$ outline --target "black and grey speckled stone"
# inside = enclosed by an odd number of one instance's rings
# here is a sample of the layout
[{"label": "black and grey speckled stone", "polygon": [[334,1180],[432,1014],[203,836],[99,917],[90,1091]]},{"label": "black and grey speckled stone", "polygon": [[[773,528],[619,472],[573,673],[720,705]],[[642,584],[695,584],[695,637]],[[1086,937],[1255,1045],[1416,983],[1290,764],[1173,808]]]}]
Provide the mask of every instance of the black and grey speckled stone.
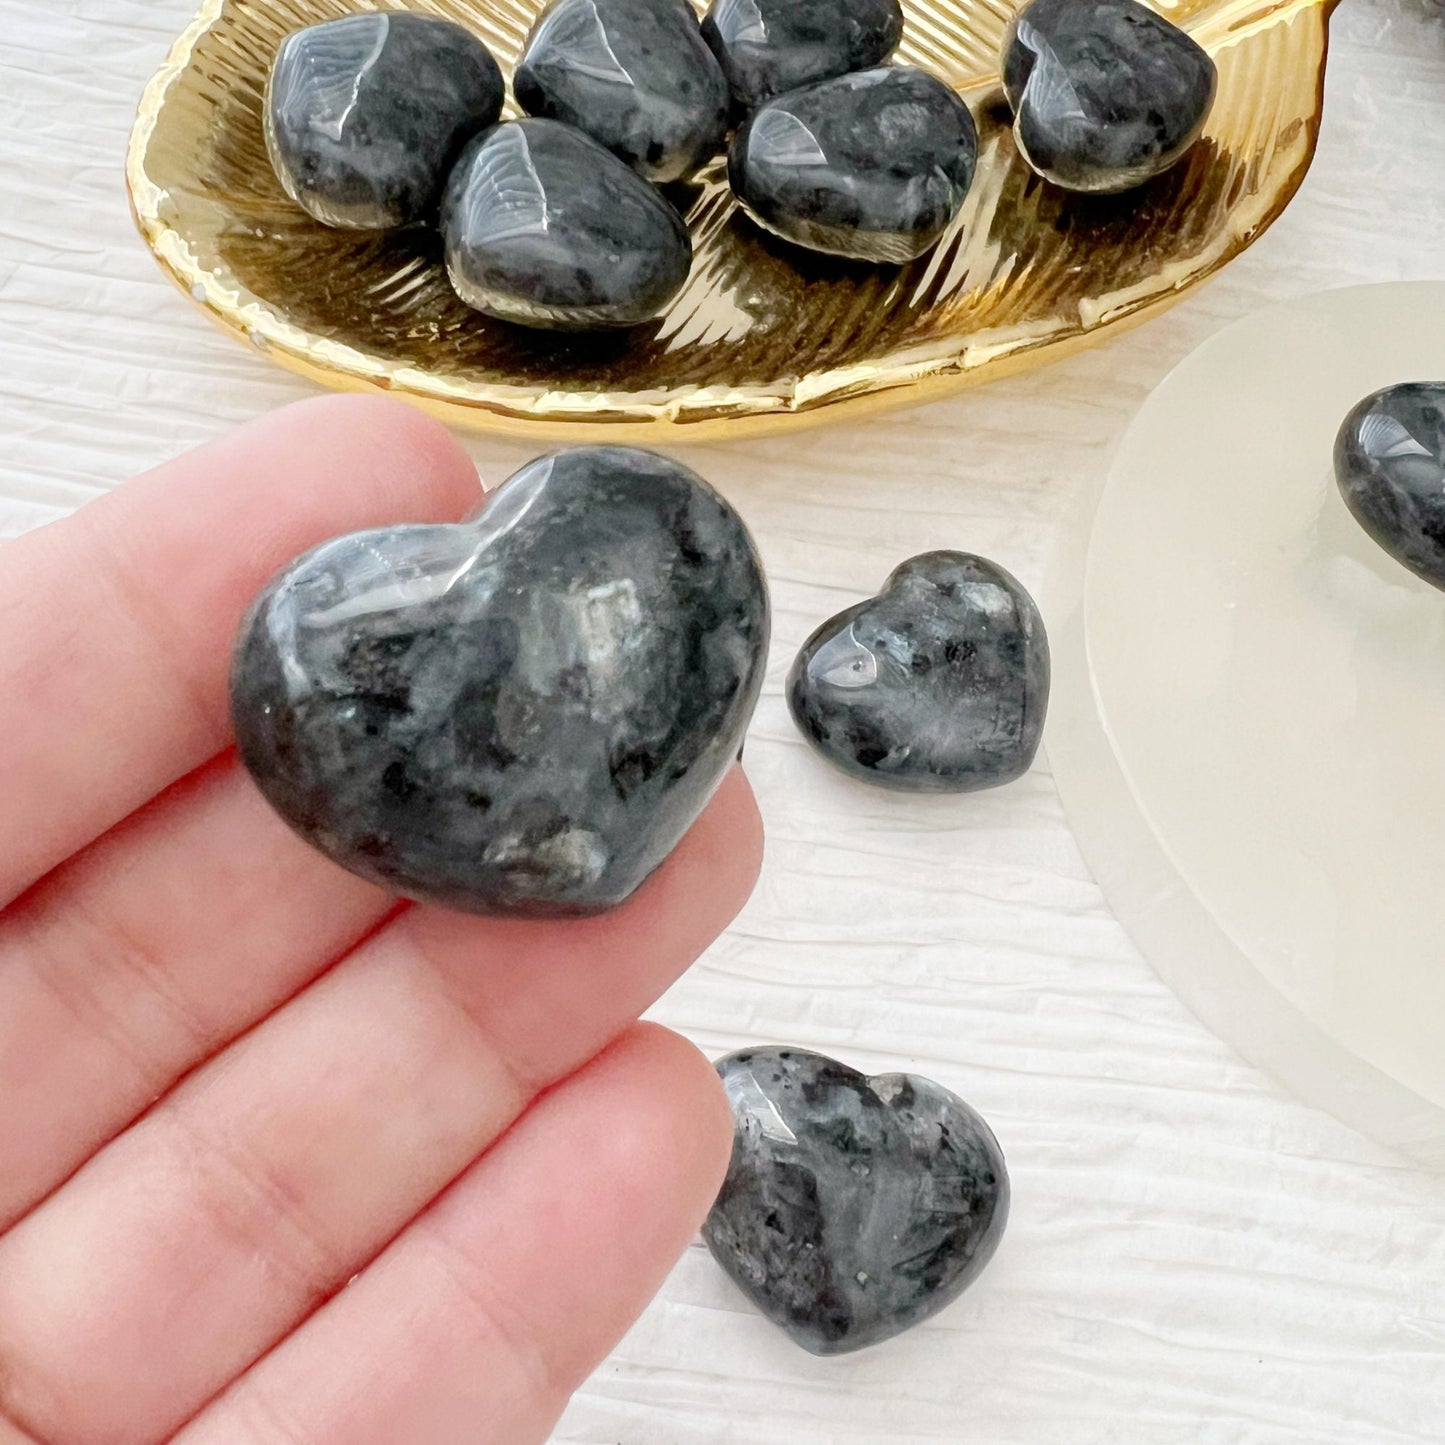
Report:
[{"label": "black and grey speckled stone", "polygon": [[735,1117],[734,1149],[724,1186],[702,1230],[716,1260],[755,1305],[803,1347],[818,1355],[839,1355],[881,1342],[937,1313],[961,1294],[991,1259],[1006,1225],[1010,1196],[1005,1160],[991,1129],[967,1104],[937,1084],[915,1075],[866,1076],[825,1056],[799,1049],[753,1048],[730,1055],[717,1064]]},{"label": "black and grey speckled stone", "polygon": [[778,97],[761,106],[735,136],[729,151],[729,181],[740,203],[759,224],[790,241],[808,248],[862,260],[901,263],[921,255],[937,242],[963,205],[973,178],[977,154],[976,130],[969,109],[952,90],[927,73],[900,65],[847,74]]},{"label": "black and grey speckled stone", "polygon": [[265,132],[271,163],[289,196],[324,224],[351,229],[387,229],[432,218],[452,164],[469,138],[498,120],[505,85],[496,63],[482,42],[456,24],[413,13],[356,14],[294,32],[281,45],[270,77],[265,104]]},{"label": "black and grey speckled stone", "polygon": [[1374,540],[1404,566],[1432,585],[1445,589],[1445,382],[1417,382],[1392,385],[1368,396],[1351,411],[1338,434],[1335,451],[1335,471],[1339,489],[1351,512]]},{"label": "black and grey speckled stone", "polygon": [[721,150],[729,125],[729,87],[687,0],[552,0],[534,24],[512,80],[517,101],[529,114],[560,120],[583,129],[653,183],[668,183],[688,176]]},{"label": "black and grey speckled stone", "polygon": [[903,29],[903,15],[898,0],[714,0],[703,21],[702,33],[720,62],[738,111],[745,113],[774,96],[845,73],[880,65],[899,47]]},{"label": "black and grey speckled stone", "polygon": [[1088,192],[1116,192],[1134,187],[1172,167],[1198,140],[1213,102],[1217,81],[1216,67],[1208,54],[1180,29],[1136,0],[1033,0],[1013,19],[1004,44],[1003,79],[1015,116],[1015,136],[1023,157],[1039,174],[1063,188]]},{"label": "black and grey speckled stone", "polygon": [[343,536],[305,554],[267,585],[242,624],[232,671],[232,714],[242,757],[267,799],[297,832],[341,865],[400,894],[470,911],[539,915],[593,913],[623,901],[661,863],[702,809],[736,755],[760,689],[768,634],[768,598],[757,554],[738,515],[694,473],[662,456],[632,448],[596,447],[562,452],[531,463],[511,478],[474,520],[462,524],[401,526]]},{"label": "black and grey speckled stone", "polygon": [[1042,737],[1050,684],[1050,658],[1044,624],[1029,594],[1005,569],[974,555],[945,551],[920,555],[898,566],[878,596],[835,615],[810,637],[793,664],[788,681],[788,701],[797,725],[823,755],[849,775],[890,789],[920,792],[970,792],[1011,782],[1029,769]]},{"label": "black and grey speckled stone", "polygon": [[571,330],[632,326],[658,315],[687,281],[692,252],[688,230],[676,211],[626,164],[581,131],[549,119],[525,119],[495,127],[469,144],[453,174],[441,209],[446,261],[452,284],[465,302],[486,314],[527,326]]}]

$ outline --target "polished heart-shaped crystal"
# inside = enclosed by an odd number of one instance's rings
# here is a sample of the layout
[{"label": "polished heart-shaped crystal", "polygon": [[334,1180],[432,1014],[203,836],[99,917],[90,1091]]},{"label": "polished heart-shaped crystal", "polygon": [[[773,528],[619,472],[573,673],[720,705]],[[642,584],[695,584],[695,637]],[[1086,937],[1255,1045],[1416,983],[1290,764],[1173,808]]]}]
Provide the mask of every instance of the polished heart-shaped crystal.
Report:
[{"label": "polished heart-shaped crystal", "polygon": [[505,88],[496,62],[481,41],[456,24],[418,14],[387,12],[347,16],[293,32],[282,42],[272,70],[265,100],[265,135],[272,164],[287,194],[318,220],[334,227],[383,230],[432,218],[451,167],[467,140],[498,120]]},{"label": "polished heart-shaped crystal", "polygon": [[1413,382],[1389,386],[1365,398],[1350,413],[1339,432],[1335,450],[1335,473],[1340,492],[1353,515],[1376,542],[1406,567],[1434,586],[1445,589],[1445,382]]},{"label": "polished heart-shaped crystal", "polygon": [[267,799],[296,831],[339,864],[397,893],[469,911],[540,915],[593,913],[623,901],[661,863],[702,809],[737,754],[761,684],[768,634],[768,601],[759,559],[738,514],[693,472],[656,454],[631,448],[597,447],[560,452],[524,467],[469,523],[394,527],[342,536],[303,555],[266,586],[242,623],[232,670],[232,715],[242,758]]},{"label": "polished heart-shaped crystal", "polygon": [[844,73],[877,66],[887,59],[900,44],[904,22],[899,0],[713,0],[702,24],[703,35],[720,62],[738,112],[745,114],[769,98]]},{"label": "polished heart-shaped crystal", "polygon": [[581,131],[555,120],[525,119],[495,127],[469,144],[450,179],[441,212],[448,274],[462,301],[493,317],[532,327],[575,330],[633,326],[657,315],[678,293],[688,277],[692,252],[687,227],[668,201],[626,164]]},{"label": "polished heart-shaped crystal", "polygon": [[1003,79],[1015,116],[1015,137],[1023,157],[1036,172],[1063,188],[1088,192],[1115,192],[1132,188],[1172,167],[1196,143],[1210,111],[1218,84],[1214,61],[1191,37],[1137,0],[1031,0],[1012,21],[1004,44]]},{"label": "polished heart-shaped crystal", "polygon": [[977,155],[976,131],[970,111],[954,91],[924,71],[901,66],[876,68],[837,77],[778,97],[761,106],[735,136],[729,151],[729,180],[735,196],[757,223],[790,241],[815,250],[866,261],[901,263],[921,255],[937,242],[962,207],[973,178]]},{"label": "polished heart-shaped crystal", "polygon": [[1006,570],[976,555],[943,551],[916,556],[895,569],[879,595],[840,613],[823,624],[803,646],[790,671],[787,692],[791,712],[804,735],[828,760],[855,778],[892,789],[921,792],[969,792],[1010,782],[1028,770],[1040,743],[1050,688],[1050,659],[1044,624],[1030,595]]},{"label": "polished heart-shaped crystal", "polygon": [[830,1058],[798,1048],[751,1048],[730,1055],[717,1064],[735,1119],[734,1146],[726,1180],[703,1229],[704,1240],[725,1271],[764,1314],[814,1355],[837,1355],[881,1342],[937,1313],[966,1290],[991,1258],[1005,1229],[1011,1193],[1003,1155],[989,1126],[963,1101],[931,1080],[902,1073],[868,1077]]},{"label": "polished heart-shaped crystal", "polygon": [[649,180],[661,184],[688,177],[723,147],[729,123],[729,86],[702,36],[696,16],[686,0],[552,0],[533,26],[512,80],[517,101],[529,114],[563,121],[582,129]]}]

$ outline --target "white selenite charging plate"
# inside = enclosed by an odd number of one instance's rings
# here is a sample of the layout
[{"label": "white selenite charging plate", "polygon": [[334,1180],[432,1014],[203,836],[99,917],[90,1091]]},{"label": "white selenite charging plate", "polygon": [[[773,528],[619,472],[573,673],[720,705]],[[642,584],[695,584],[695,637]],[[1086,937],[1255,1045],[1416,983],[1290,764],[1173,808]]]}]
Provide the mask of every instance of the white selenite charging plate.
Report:
[{"label": "white selenite charging plate", "polygon": [[1147,401],[1124,436],[1081,541],[1062,558],[1053,598],[1057,683],[1048,752],[1077,837],[1120,919],[1185,1002],[1247,1057],[1368,1134],[1436,1167],[1445,1167],[1445,596],[1397,564],[1354,523],[1332,482],[1332,441],[1349,407],[1374,388],[1406,379],[1445,379],[1445,282],[1369,286],[1324,293],[1258,313],[1220,332],[1178,367]]}]

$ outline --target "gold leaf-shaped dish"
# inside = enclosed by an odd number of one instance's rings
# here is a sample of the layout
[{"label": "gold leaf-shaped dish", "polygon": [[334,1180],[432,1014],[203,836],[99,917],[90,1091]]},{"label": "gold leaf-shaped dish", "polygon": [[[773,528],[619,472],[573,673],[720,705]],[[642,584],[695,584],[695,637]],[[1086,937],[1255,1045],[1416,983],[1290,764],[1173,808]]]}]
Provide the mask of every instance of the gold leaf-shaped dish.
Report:
[{"label": "gold leaf-shaped dish", "polygon": [[[267,162],[260,115],[265,81],[278,44],[290,30],[356,10],[404,7],[374,0],[208,0],[144,94],[128,157],[128,180],[138,224],[165,269],[214,318],[282,364],[332,387],[385,390],[417,401],[455,424],[550,438],[676,439],[760,431],[927,396],[1055,358],[1162,309],[1241,252],[1280,214],[1306,174],[1317,135],[1331,0],[1179,0],[1160,6],[1215,56],[1220,92],[1203,140],[1176,169],[1134,193],[1105,199],[1068,195],[1036,179],[1017,154],[999,86],[998,51],[1014,6],[1007,0],[908,0],[901,58],[934,71],[966,95],[980,124],[979,171],[964,211],[934,252],[903,268],[861,266],[802,253],[764,236],[734,207],[719,160],[684,199],[697,253],[689,283],[663,318],[631,333],[576,337],[524,332],[470,312],[450,291],[432,233],[361,234],[324,229],[286,199]],[[541,0],[416,0],[406,7],[454,18],[484,37],[508,73]]]}]

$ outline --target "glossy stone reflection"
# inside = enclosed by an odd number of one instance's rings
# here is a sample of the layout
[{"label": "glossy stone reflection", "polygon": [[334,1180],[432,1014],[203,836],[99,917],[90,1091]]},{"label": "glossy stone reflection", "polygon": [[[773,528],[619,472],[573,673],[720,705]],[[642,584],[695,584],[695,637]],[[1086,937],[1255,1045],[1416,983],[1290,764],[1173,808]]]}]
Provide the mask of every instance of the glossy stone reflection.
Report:
[{"label": "glossy stone reflection", "polygon": [[355,229],[387,229],[431,218],[451,167],[467,139],[498,120],[505,90],[499,69],[486,47],[459,25],[415,14],[390,12],[349,16],[294,32],[282,43],[271,74],[265,102],[265,133],[271,162],[288,195],[317,219],[329,225]]},{"label": "glossy stone reflection", "polygon": [[768,632],[767,591],[751,540],[735,512],[693,472],[658,455],[630,448],[596,447],[558,453],[526,466],[502,487],[475,520],[463,524],[402,526],[341,537],[306,553],[267,586],[242,624],[232,672],[232,713],[242,757],[265,795],[296,831],[341,865],[400,894],[477,912],[556,914],[596,912],[622,901],[658,866],[696,818],[737,753],[761,683]]},{"label": "glossy stone reflection", "polygon": [[1390,386],[1367,397],[1353,409],[1340,430],[1335,447],[1335,476],[1346,505],[1371,537],[1402,564],[1432,585],[1445,589],[1445,382],[1415,382]]},{"label": "glossy stone reflection", "polygon": [[897,49],[903,32],[903,16],[898,0],[714,0],[703,21],[702,31],[724,71],[737,109],[745,113],[771,97],[827,78],[879,65]]},{"label": "glossy stone reflection", "polygon": [[1005,41],[1003,79],[1015,116],[1015,134],[1021,153],[1036,171],[1062,188],[1089,192],[1116,192],[1135,186],[1173,166],[1199,138],[1214,98],[1218,76],[1211,57],[1180,29],[1136,0],[1033,0],[1014,18]]},{"label": "glossy stone reflection", "polygon": [[991,1259],[1006,1225],[1010,1195],[1004,1157],[990,1128],[967,1104],[934,1082],[914,1075],[892,1074],[870,1078],[834,1060],[802,1049],[754,1048],[734,1053],[717,1064],[734,1114],[735,1136],[730,1171],[702,1233],[715,1258],[754,1304],[804,1348],[818,1355],[836,1355],[881,1342],[930,1317],[959,1296]]},{"label": "glossy stone reflection", "polygon": [[976,130],[969,110],[952,90],[925,72],[905,67],[883,67],[837,77],[779,97],[760,107],[734,138],[729,153],[729,181],[736,196],[755,221],[788,240],[812,249],[861,260],[900,263],[916,258],[935,244],[961,209],[972,181],[977,155]]},{"label": "glossy stone reflection", "polygon": [[660,313],[684,286],[691,263],[691,239],[678,213],[627,165],[582,132],[552,119],[527,119],[502,125],[475,139],[462,156],[448,186],[441,216],[450,281],[466,303],[490,315],[520,324],[555,330],[633,326]]},{"label": "glossy stone reflection", "polygon": [[983,558],[956,552],[935,552],[912,558],[895,570],[880,595],[843,612],[823,624],[803,646],[788,676],[788,701],[798,727],[824,756],[853,777],[889,788],[920,792],[968,792],[1008,783],[1028,770],[1040,744],[1050,690],[1050,660],[1044,625],[1030,596],[1008,572]]},{"label": "glossy stone reflection", "polygon": [[519,104],[532,115],[554,118],[581,128],[651,181],[664,184],[689,176],[722,148],[729,122],[728,86],[686,0],[552,0],[532,28],[512,83]]}]

